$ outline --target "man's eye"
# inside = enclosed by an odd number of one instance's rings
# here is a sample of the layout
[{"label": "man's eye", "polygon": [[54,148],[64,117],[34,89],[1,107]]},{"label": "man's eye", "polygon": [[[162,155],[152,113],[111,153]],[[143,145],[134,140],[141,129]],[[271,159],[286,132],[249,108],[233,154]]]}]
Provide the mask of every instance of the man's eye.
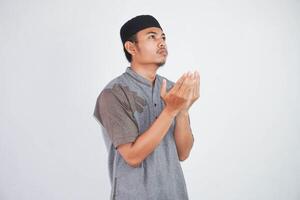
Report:
[{"label": "man's eye", "polygon": [[149,38],[155,39],[155,35],[150,35]]},{"label": "man's eye", "polygon": [[166,37],[162,37],[164,41],[165,39],[166,41]]}]

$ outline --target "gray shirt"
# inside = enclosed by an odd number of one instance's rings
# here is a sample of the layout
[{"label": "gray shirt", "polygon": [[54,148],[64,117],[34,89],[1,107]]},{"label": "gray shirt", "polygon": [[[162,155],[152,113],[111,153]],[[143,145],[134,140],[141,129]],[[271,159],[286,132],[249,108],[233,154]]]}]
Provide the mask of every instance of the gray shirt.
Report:
[{"label": "gray shirt", "polygon": [[[108,162],[109,174],[111,185],[111,191],[110,200],[188,200],[188,195],[185,180],[178,156],[174,137],[174,133],[176,120],[174,119],[167,133],[161,142],[155,149],[139,166],[135,168],[128,165],[116,149],[118,145],[135,141],[138,136],[147,130],[156,119],[163,109],[165,105],[160,96],[161,85],[164,77],[157,74],[153,87],[151,82],[135,72],[128,66],[126,72],[112,80],[106,85],[97,98],[94,115],[100,125],[108,152]],[[166,78],[167,82],[167,92],[175,83]]]}]

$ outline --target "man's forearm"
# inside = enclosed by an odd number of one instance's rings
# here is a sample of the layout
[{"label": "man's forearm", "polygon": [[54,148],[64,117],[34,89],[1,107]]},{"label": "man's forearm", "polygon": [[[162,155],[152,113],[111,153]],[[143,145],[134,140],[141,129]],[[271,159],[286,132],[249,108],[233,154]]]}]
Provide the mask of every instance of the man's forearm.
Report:
[{"label": "man's forearm", "polygon": [[133,155],[136,163],[138,164],[142,162],[148,155],[152,153],[162,140],[167,133],[170,127],[175,116],[174,114],[170,112],[165,108],[158,117],[146,131],[138,137],[134,143],[133,143],[131,151],[131,155]]},{"label": "man's forearm", "polygon": [[194,142],[194,137],[193,139],[192,131],[190,125],[189,116],[188,112],[184,112],[186,111],[182,112],[176,116],[176,123],[174,136],[179,159],[182,161],[186,159],[189,155]]}]

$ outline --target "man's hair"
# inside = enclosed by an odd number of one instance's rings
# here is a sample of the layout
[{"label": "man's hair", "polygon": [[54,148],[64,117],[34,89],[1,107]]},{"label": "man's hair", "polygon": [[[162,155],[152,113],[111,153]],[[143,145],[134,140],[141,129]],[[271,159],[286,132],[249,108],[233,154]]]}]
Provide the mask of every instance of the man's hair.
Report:
[{"label": "man's hair", "polygon": [[[132,55],[126,50],[125,45],[123,45],[123,49],[126,57],[129,63],[130,62],[132,61]],[[137,43],[137,34],[132,35],[129,39],[125,40],[128,41],[135,43],[136,41]]]}]

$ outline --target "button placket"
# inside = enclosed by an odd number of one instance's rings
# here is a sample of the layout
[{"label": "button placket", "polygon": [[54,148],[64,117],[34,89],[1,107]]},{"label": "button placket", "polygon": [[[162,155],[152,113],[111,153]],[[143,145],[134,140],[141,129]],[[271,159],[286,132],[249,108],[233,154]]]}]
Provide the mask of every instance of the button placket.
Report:
[{"label": "button placket", "polygon": [[153,100],[154,95],[153,94],[152,92],[152,105],[151,103],[152,111],[152,116],[153,120],[157,118],[156,115],[157,117],[156,105],[155,100]]},{"label": "button placket", "polygon": [[159,114],[159,105],[158,105],[160,98],[159,88],[159,84],[158,77],[156,77],[155,84],[153,87],[152,94],[153,109],[154,111],[154,118],[157,119]]}]

